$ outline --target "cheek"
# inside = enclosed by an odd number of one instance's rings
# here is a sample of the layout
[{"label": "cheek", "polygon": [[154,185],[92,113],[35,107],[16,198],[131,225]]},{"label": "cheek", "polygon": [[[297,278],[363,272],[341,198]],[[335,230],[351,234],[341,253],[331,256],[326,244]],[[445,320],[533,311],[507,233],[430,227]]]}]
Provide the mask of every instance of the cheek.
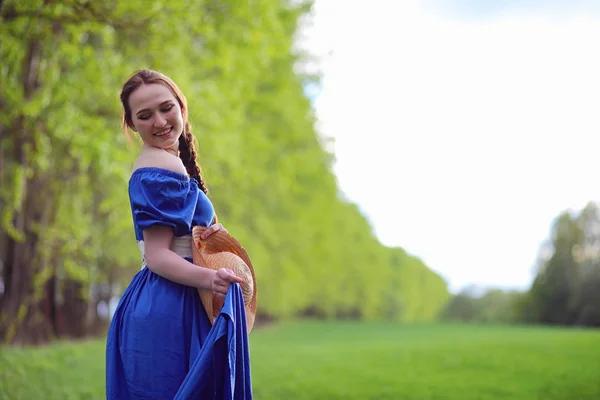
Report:
[{"label": "cheek", "polygon": [[148,130],[148,125],[149,125],[147,121],[137,120],[138,121],[134,121],[134,125],[138,133],[143,133]]},{"label": "cheek", "polygon": [[172,121],[177,121],[181,123],[182,119],[183,119],[182,116],[181,112],[177,111],[171,111],[173,112],[169,113],[169,119],[174,120]]}]

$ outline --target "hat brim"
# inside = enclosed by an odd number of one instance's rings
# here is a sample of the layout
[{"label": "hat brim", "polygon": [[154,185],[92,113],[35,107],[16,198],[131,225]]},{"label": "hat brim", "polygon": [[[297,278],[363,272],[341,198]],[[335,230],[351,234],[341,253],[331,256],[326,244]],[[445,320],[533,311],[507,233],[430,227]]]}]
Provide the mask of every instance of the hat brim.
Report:
[{"label": "hat brim", "polygon": [[[202,239],[201,234],[208,228],[203,226],[195,226],[192,230],[192,239],[193,243],[192,250],[194,264],[215,270],[222,268],[229,268],[228,264],[231,263],[237,267],[241,264],[245,264],[242,268],[247,268],[252,280],[251,285],[252,294],[250,300],[245,302],[246,320],[248,333],[252,330],[256,314],[257,306],[257,289],[255,273],[251,260],[243,246],[232,236],[223,230],[220,230],[213,233],[206,239]],[[218,298],[212,294],[212,290],[199,289],[200,298],[205,309],[212,324],[223,306],[223,300]],[[218,253],[230,253],[237,257],[226,256]],[[242,289],[245,290],[248,285],[242,284]]]}]

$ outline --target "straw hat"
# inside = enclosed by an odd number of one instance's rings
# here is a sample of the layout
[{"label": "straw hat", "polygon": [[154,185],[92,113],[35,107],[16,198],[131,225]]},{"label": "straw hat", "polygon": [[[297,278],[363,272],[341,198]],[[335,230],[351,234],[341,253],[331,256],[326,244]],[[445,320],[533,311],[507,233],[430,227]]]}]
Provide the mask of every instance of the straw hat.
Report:
[{"label": "straw hat", "polygon": [[[242,245],[234,238],[226,232],[221,230],[212,234],[206,239],[201,239],[201,233],[208,228],[201,226],[195,226],[192,231],[193,244],[192,249],[194,264],[216,270],[223,268],[231,269],[235,274],[244,280],[241,286],[246,311],[247,331],[251,331],[254,323],[257,305],[256,294],[257,296],[256,280],[251,260]],[[199,289],[201,301],[212,324],[223,307],[224,301],[213,295],[212,290]]]}]

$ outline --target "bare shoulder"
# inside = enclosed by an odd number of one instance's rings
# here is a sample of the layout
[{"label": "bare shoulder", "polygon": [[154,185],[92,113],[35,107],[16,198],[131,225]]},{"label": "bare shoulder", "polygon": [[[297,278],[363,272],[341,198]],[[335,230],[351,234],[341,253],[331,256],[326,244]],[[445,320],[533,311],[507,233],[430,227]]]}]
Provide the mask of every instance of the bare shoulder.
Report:
[{"label": "bare shoulder", "polygon": [[136,160],[133,167],[133,171],[142,168],[158,168],[168,170],[182,174],[187,175],[187,172],[180,158],[173,155],[162,149],[144,149],[140,154]]}]

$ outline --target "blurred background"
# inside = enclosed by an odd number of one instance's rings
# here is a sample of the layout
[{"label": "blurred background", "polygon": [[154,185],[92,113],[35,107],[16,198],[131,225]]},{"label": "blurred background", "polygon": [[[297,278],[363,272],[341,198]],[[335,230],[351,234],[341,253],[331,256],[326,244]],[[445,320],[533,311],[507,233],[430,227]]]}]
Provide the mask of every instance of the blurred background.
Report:
[{"label": "blurred background", "polygon": [[104,399],[104,334],[120,295],[140,266],[126,186],[141,143],[121,133],[119,93],[121,86],[137,68],[155,68],[174,79],[187,97],[201,165],[221,223],[244,245],[253,260],[259,289],[258,324],[251,337],[254,390],[257,399],[599,399],[600,391],[600,226],[598,170],[600,63],[595,41],[600,35],[600,3],[588,1],[496,0],[374,0],[369,2],[322,0],[172,0],[168,1],[4,0],[0,2],[0,340],[0,399]]}]

